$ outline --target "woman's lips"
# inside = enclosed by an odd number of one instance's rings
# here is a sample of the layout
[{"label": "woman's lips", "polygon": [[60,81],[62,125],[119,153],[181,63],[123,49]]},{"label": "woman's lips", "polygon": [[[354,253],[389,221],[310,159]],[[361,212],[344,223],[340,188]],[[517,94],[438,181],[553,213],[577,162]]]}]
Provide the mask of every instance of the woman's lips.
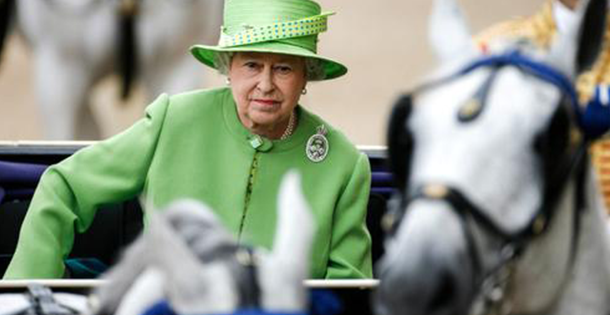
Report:
[{"label": "woman's lips", "polygon": [[279,101],[263,99],[254,99],[253,101],[264,105],[271,106],[276,105],[281,103]]}]

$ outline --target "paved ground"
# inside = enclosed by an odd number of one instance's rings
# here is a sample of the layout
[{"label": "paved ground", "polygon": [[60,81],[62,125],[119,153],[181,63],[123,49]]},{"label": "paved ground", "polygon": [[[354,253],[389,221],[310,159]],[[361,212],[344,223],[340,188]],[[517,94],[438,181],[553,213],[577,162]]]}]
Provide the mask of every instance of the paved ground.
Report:
[{"label": "paved ground", "polygon": [[[344,62],[350,69],[348,76],[334,81],[311,84],[302,103],[343,130],[357,144],[379,145],[384,143],[385,122],[392,102],[401,91],[406,91],[433,66],[434,62],[426,43],[426,20],[431,0],[386,0],[382,1],[362,0],[318,0],[324,8],[339,12],[330,18],[330,32],[321,35],[321,45],[320,50],[323,54]],[[30,54],[21,40],[13,36],[0,66],[0,140],[31,140],[42,139],[40,124],[42,118],[37,111],[32,85]],[[95,93],[95,112],[102,121],[104,135],[109,136],[123,129],[137,119],[145,105],[142,97],[137,97],[129,104],[122,104],[115,98],[116,88],[114,80],[106,80]],[[484,1],[478,0],[462,0],[466,13],[471,19],[471,28],[479,30],[505,18],[530,14],[539,8],[543,0]],[[222,86],[223,79],[211,71],[205,70],[207,77],[202,86]]]}]

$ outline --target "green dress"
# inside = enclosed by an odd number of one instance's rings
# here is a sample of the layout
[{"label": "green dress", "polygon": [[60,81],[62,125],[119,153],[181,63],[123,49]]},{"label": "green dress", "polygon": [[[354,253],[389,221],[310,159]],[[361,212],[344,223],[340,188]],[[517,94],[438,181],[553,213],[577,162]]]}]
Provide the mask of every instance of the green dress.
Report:
[{"label": "green dress", "polygon": [[[271,248],[276,222],[277,195],[282,177],[290,168],[301,172],[304,192],[317,221],[317,230],[312,251],[311,278],[372,278],[371,240],[365,224],[366,210],[371,178],[368,158],[351,144],[344,135],[301,107],[297,107],[298,127],[288,139],[273,141],[251,134],[238,120],[235,103],[228,88],[185,93],[173,96],[162,95],[147,108],[145,117],[120,134],[84,149],[46,171],[36,191],[22,227],[15,255],[5,274],[4,278],[58,278],[64,274],[63,261],[71,251],[75,232],[83,232],[89,227],[98,208],[106,204],[121,202],[142,194],[149,204],[159,208],[178,198],[198,199],[210,206],[226,226],[241,242]],[[322,161],[314,162],[306,156],[307,141],[323,125],[327,128],[328,154]]]}]

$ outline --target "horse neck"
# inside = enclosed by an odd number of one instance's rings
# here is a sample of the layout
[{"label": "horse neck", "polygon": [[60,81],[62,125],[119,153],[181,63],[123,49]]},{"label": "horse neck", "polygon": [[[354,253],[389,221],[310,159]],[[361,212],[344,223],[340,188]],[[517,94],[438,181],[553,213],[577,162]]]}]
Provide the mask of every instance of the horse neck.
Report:
[{"label": "horse neck", "polygon": [[[585,180],[586,208],[581,211],[574,211],[576,182],[572,178],[565,189],[548,231],[537,239],[528,247],[516,269],[513,285],[517,289],[512,295],[514,314],[538,314],[542,313],[556,315],[573,314],[588,315],[605,315],[610,307],[610,258],[607,227],[604,205],[590,168]],[[572,251],[572,244],[576,231],[578,243],[575,252]],[[574,215],[579,215],[579,227],[574,229]],[[574,255],[573,265],[570,265],[570,255]]]},{"label": "horse neck", "polygon": [[559,315],[570,314],[600,314],[607,315],[610,308],[610,265],[610,246],[608,230],[608,219],[603,201],[600,194],[594,172],[590,169],[586,184],[586,193],[587,209],[582,213],[578,249],[572,278],[557,306],[553,314]]}]

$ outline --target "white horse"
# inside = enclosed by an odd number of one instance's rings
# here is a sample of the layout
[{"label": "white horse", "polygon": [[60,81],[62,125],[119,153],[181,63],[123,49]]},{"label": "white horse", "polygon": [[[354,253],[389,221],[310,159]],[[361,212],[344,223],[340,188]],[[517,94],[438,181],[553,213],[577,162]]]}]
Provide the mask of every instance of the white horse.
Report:
[{"label": "white horse", "polygon": [[229,314],[244,309],[256,309],[274,313],[299,314],[306,310],[308,298],[303,282],[308,276],[311,244],[315,228],[312,214],[302,193],[300,178],[296,173],[288,173],[284,178],[278,200],[278,223],[272,252],[267,253],[258,249],[248,249],[238,244],[207,207],[193,201],[175,202],[163,211],[153,213],[146,231],[127,250],[120,262],[105,277],[110,282],[95,293],[99,303],[91,313],[98,314],[138,315],[162,301],[166,301],[165,305],[178,314]]},{"label": "white horse", "polygon": [[[162,92],[174,93],[199,87],[202,82],[202,68],[188,52],[189,45],[203,42],[212,42],[218,37],[222,16],[223,0],[17,0],[16,4],[17,16],[14,24],[31,48],[34,61],[35,88],[44,123],[44,135],[48,140],[99,139],[99,129],[89,105],[92,88],[105,77],[117,72],[119,62],[125,62],[124,72],[128,80],[137,75],[143,84],[148,99],[152,99]],[[130,22],[133,26],[135,50],[125,49],[123,54],[118,54],[119,37],[128,34]],[[121,59],[133,54],[132,59]],[[125,86],[124,94],[130,86]]]},{"label": "white horse", "polygon": [[[580,109],[571,83],[575,76],[593,62],[600,45],[606,5],[604,0],[583,1],[567,29],[559,33],[553,48],[546,56],[518,42],[507,46],[507,52],[489,56],[479,56],[472,44],[470,35],[455,0],[437,0],[431,19],[431,41],[441,60],[441,70],[429,83],[397,103],[390,122],[389,137],[390,161],[403,193],[385,222],[390,231],[386,244],[386,254],[378,265],[380,285],[376,293],[375,308],[378,314],[448,314],[521,314],[606,315],[610,313],[610,251],[605,212],[587,158],[587,143],[578,126]],[[519,53],[509,49],[521,48]]]}]

